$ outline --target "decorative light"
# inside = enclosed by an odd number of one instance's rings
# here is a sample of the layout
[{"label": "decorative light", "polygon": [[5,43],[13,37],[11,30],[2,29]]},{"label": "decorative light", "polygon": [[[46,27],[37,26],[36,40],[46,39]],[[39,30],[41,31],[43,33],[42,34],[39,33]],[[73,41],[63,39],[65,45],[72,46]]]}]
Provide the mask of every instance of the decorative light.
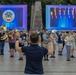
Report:
[{"label": "decorative light", "polygon": [[53,15],[53,12],[51,10],[51,15]]},{"label": "decorative light", "polygon": [[66,9],[64,9],[63,13],[64,11],[64,16],[66,13]]},{"label": "decorative light", "polygon": [[56,8],[54,8],[55,18],[57,16],[56,12]]},{"label": "decorative light", "polygon": [[61,7],[59,10],[59,15],[61,15]]},{"label": "decorative light", "polygon": [[68,15],[70,15],[70,10],[68,8]]},{"label": "decorative light", "polygon": [[72,16],[74,19],[74,7],[72,10]]}]

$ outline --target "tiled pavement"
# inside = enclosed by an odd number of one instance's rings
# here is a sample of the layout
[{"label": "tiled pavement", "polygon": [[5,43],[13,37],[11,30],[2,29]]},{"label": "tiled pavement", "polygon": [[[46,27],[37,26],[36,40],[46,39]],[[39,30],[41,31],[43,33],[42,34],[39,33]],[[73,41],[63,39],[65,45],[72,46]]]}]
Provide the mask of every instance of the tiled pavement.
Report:
[{"label": "tiled pavement", "polygon": [[[65,54],[62,56],[58,56],[56,51],[56,58],[49,58],[49,61],[43,61],[44,70],[45,74],[43,75],[76,75],[76,58],[72,59],[70,60],[72,61],[66,61],[66,57]],[[22,61],[18,61],[19,56],[17,51],[15,54],[15,58],[10,58],[9,49],[8,44],[6,44],[5,47],[4,51],[5,49],[5,55],[3,56],[0,55],[0,75],[24,75],[24,71],[23,73],[24,69],[25,61],[26,61],[24,56],[24,60]],[[75,53],[75,58],[76,56],[76,51]]]}]

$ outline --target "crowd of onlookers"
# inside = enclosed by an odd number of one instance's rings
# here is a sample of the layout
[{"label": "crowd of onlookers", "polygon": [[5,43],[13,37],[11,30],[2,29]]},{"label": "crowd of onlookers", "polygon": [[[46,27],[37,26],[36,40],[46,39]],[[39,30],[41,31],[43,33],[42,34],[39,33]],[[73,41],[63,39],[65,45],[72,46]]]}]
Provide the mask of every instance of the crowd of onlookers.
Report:
[{"label": "crowd of onlookers", "polygon": [[[56,46],[58,46],[58,55],[61,56],[63,55],[63,49],[65,44],[66,46],[66,55],[67,61],[70,61],[70,56],[72,58],[76,58],[74,56],[74,52],[76,44],[76,34],[73,30],[69,31],[65,32],[67,31],[64,32],[60,31],[55,31],[41,30],[31,30],[27,31],[23,30],[21,31],[9,29],[9,31],[8,32],[4,32],[4,30],[0,29],[0,55],[4,55],[4,48],[5,42],[6,40],[9,44],[10,51],[8,52],[10,52],[10,56],[11,58],[14,57],[15,45],[16,38],[18,38],[15,34],[15,33],[20,32],[20,39],[19,37],[20,42],[19,45],[20,47],[25,46],[30,46],[31,45],[30,38],[31,33],[37,33],[39,36],[39,45],[47,48],[48,50],[49,46],[48,48],[49,44],[49,38],[52,37],[53,37],[53,42],[52,40],[53,44],[53,50],[54,48],[53,53],[50,58],[55,58],[55,53],[57,49]],[[25,55],[21,52],[19,52],[19,56],[20,56],[19,60],[23,60],[23,55]],[[44,58],[44,60],[48,61],[49,59],[48,60],[48,55],[45,55]],[[7,36],[8,37],[5,36],[6,34]]]}]

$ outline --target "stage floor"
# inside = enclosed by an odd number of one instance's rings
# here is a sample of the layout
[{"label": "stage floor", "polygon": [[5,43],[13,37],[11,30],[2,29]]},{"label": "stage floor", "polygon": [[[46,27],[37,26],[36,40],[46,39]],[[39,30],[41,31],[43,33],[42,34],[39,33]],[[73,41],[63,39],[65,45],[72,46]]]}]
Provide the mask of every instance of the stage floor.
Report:
[{"label": "stage floor", "polygon": [[[66,55],[65,54],[62,56],[58,56],[56,51],[56,58],[49,58],[49,61],[43,61],[44,70],[45,74],[43,75],[76,75],[76,58],[70,59],[72,60],[67,62],[66,59]],[[25,61],[25,56],[23,61],[18,61],[19,56],[17,51],[15,54],[15,58],[10,58],[9,49],[8,45],[6,42],[5,49],[5,55],[3,56],[0,55],[0,75],[24,75],[24,69]],[[76,56],[76,51],[75,53],[75,58]]]}]

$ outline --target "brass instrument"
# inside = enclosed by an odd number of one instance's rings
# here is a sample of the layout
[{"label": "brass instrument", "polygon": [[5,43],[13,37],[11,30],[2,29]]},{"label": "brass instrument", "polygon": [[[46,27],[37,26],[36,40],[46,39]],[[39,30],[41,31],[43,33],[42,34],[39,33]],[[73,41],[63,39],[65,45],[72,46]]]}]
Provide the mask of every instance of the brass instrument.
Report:
[{"label": "brass instrument", "polygon": [[67,41],[72,42],[73,40],[73,39],[70,35],[67,40],[65,38],[64,41],[67,42]]},{"label": "brass instrument", "polygon": [[8,36],[7,35],[5,32],[4,36],[1,37],[0,40],[6,40]]},{"label": "brass instrument", "polygon": [[56,33],[58,31],[56,30],[52,30],[52,33]]},{"label": "brass instrument", "polygon": [[6,26],[5,24],[1,26],[0,29],[3,30],[4,30],[5,34],[4,32],[4,36],[1,37],[0,40],[6,40],[8,36],[7,37],[6,29],[7,31]]},{"label": "brass instrument", "polygon": [[20,36],[19,30],[17,29],[14,30],[15,34],[15,38],[19,38]]},{"label": "brass instrument", "polygon": [[6,25],[5,24],[0,27],[0,28],[5,31],[7,31]]},{"label": "brass instrument", "polygon": [[20,31],[17,29],[14,30],[15,33]]}]

